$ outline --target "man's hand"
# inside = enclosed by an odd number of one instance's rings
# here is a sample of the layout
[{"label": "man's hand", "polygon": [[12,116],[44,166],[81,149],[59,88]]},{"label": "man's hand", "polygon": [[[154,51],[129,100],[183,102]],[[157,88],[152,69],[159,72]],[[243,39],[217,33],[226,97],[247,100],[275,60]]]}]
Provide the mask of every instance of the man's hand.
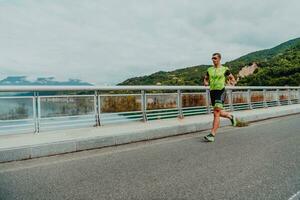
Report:
[{"label": "man's hand", "polygon": [[227,83],[231,86],[235,86],[237,82],[236,82],[235,78],[231,73],[228,77],[228,79]]},{"label": "man's hand", "polygon": [[209,86],[209,81],[208,83],[209,79],[207,75],[205,75],[204,80],[204,86]]}]

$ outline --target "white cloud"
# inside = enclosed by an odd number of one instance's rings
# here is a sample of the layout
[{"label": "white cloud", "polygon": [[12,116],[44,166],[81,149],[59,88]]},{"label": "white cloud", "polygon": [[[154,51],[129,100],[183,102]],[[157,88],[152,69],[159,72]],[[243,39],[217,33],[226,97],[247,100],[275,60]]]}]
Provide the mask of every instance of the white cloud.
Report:
[{"label": "white cloud", "polygon": [[292,0],[288,2],[277,0],[262,1],[258,0],[247,1],[219,0],[208,1],[200,0],[129,0],[125,1],[119,0],[81,1],[77,0],[0,0],[0,62],[1,74],[14,75],[45,76],[54,76],[60,79],[77,78],[98,84],[110,83],[114,84],[133,76],[148,74],[160,70],[170,70],[180,67],[209,63],[212,51],[222,51],[225,60],[233,59],[249,52],[263,48],[268,48],[300,35],[300,27],[298,21],[300,17],[298,10],[300,4],[299,0]]}]

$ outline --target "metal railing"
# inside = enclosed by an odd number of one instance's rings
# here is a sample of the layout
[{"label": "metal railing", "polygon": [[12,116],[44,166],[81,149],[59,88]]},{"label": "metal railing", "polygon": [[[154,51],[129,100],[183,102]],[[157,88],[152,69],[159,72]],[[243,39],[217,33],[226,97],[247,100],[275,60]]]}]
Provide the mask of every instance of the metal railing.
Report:
[{"label": "metal railing", "polygon": [[[209,92],[209,88],[201,86],[106,86],[102,87],[90,86],[0,86],[0,134],[19,133],[33,132],[38,133],[45,130],[51,130],[89,126],[102,126],[106,124],[134,121],[144,121],[178,117],[182,118],[186,116],[198,115],[212,113],[212,108],[210,105]],[[300,103],[300,87],[226,87],[226,92],[225,109],[230,111],[263,108],[287,105]]]}]

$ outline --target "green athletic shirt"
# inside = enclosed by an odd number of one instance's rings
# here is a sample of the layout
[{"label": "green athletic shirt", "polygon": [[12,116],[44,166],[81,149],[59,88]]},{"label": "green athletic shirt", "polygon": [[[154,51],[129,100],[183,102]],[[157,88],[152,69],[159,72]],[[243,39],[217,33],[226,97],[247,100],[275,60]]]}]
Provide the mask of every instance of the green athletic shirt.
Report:
[{"label": "green athletic shirt", "polygon": [[221,90],[225,87],[226,77],[226,76],[230,75],[230,71],[228,67],[223,66],[217,67],[212,66],[207,69],[207,75],[209,78],[210,91],[211,90]]}]

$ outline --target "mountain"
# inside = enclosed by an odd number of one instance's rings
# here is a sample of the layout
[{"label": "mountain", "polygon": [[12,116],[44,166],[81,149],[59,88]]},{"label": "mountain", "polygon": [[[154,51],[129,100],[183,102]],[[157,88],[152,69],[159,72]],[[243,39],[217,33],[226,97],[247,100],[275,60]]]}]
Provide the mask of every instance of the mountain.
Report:
[{"label": "mountain", "polygon": [[285,53],[290,49],[295,48],[300,42],[300,38],[296,38],[283,43],[273,48],[258,51],[247,54],[239,58],[229,62],[225,63],[225,65],[228,65],[234,73],[237,73],[239,69],[240,71],[241,66],[245,66],[250,65],[254,62],[257,63],[266,62],[275,57]]},{"label": "mountain", "polygon": [[152,74],[148,76],[144,76],[127,79],[127,80],[117,85],[198,85],[202,83],[202,80],[198,77],[202,77],[206,70],[208,66],[209,65],[200,65],[198,66],[194,66],[167,72],[163,71],[160,71]]},{"label": "mountain", "polygon": [[252,74],[243,78],[239,81],[239,85],[265,85],[269,86],[276,85],[283,86],[287,85],[292,86],[300,86],[300,40],[298,40],[294,45],[284,50],[265,60],[262,60],[256,63],[258,67],[256,71]]},{"label": "mountain", "polygon": [[[223,64],[231,68],[232,73],[239,79],[238,85],[300,85],[300,37],[283,43],[273,48],[253,52],[231,61]],[[188,67],[167,72],[163,71],[160,71],[150,75],[131,78],[117,85],[202,85],[202,81],[208,67],[208,65],[197,65],[199,66]]]},{"label": "mountain", "polygon": [[60,86],[58,85],[65,86],[75,86],[82,85],[86,86],[89,85],[93,85],[89,83],[88,82],[84,82],[78,79],[70,79],[66,81],[57,81],[53,78],[55,77],[39,77],[35,80],[33,81],[27,80],[27,77],[25,76],[9,76],[0,81],[0,85],[42,85],[51,85]]}]

